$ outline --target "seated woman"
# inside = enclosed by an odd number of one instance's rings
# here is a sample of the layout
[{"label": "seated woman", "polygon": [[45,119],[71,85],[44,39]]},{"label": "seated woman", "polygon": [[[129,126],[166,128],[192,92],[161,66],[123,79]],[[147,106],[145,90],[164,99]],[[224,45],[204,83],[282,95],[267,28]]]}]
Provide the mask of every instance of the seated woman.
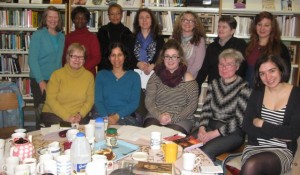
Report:
[{"label": "seated woman", "polygon": [[259,175],[263,174],[268,175],[276,175],[283,174],[290,170],[294,155],[297,149],[297,139],[300,134],[300,119],[299,115],[300,111],[300,88],[286,83],[289,79],[289,70],[283,59],[278,56],[271,55],[267,56],[263,56],[257,60],[254,68],[255,76],[255,87],[249,99],[243,123],[243,129],[248,136],[248,144],[243,151],[242,160],[243,165],[242,166],[241,174],[246,175]]},{"label": "seated woman", "polygon": [[141,89],[141,83],[140,76],[135,72],[133,70],[129,70],[130,65],[127,51],[122,43],[115,42],[111,45],[108,51],[108,69],[104,69],[100,71],[97,75],[96,79],[95,96],[95,103],[96,109],[100,117],[108,117],[109,124],[130,125],[136,125],[138,124],[135,117],[131,116],[135,111],[139,105]]},{"label": "seated woman", "polygon": [[173,39],[169,39],[163,47],[155,66],[154,71],[149,80],[146,89],[146,94],[145,103],[148,113],[144,121],[144,127],[152,125],[165,125],[165,126],[187,134],[193,126],[194,120],[193,112],[197,109],[198,99],[198,86],[192,75],[188,72],[183,50],[178,42]]},{"label": "seated woman", "polygon": [[85,60],[86,54],[86,50],[84,46],[78,43],[73,43],[68,47],[67,52],[66,58],[67,62],[64,67],[56,71],[52,74],[50,79],[47,85],[47,95],[45,103],[42,110],[41,117],[42,122],[47,126],[64,122],[75,123],[79,123],[84,124],[89,122],[89,118],[86,116],[91,109],[94,103],[94,77],[92,73],[87,70],[83,67]]},{"label": "seated woman", "polygon": [[237,149],[244,143],[244,135],[241,128],[245,110],[247,105],[247,101],[250,95],[250,90],[246,81],[245,81],[239,76],[236,73],[244,59],[242,53],[233,49],[226,49],[219,55],[218,68],[220,78],[214,80],[209,84],[205,101],[199,119],[200,127],[198,133],[198,139],[204,143],[204,146],[200,148],[214,161],[215,157],[223,153]]}]

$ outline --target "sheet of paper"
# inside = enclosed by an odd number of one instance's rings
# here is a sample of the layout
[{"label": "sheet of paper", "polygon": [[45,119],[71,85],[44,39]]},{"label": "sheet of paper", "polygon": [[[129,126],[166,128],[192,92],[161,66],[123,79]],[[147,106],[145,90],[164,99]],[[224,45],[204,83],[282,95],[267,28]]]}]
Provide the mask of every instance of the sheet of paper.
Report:
[{"label": "sheet of paper", "polygon": [[150,77],[154,72],[153,70],[151,71],[149,75],[146,75],[142,70],[138,69],[134,69],[134,71],[138,73],[140,75],[141,81],[141,85],[142,89],[146,89],[147,83]]}]

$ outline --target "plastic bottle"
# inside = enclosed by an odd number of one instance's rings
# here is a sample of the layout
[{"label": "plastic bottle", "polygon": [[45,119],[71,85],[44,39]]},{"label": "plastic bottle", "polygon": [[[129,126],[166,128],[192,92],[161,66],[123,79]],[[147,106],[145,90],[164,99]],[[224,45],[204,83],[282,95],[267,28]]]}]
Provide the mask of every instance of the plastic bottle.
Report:
[{"label": "plastic bottle", "polygon": [[95,142],[99,142],[103,140],[104,140],[104,130],[105,128],[104,123],[104,119],[102,117],[98,117],[97,119],[96,117],[95,126]]},{"label": "plastic bottle", "polygon": [[85,168],[87,164],[87,163],[91,162],[91,148],[89,143],[85,136],[85,134],[81,132],[77,133],[76,137],[71,146],[71,150],[70,151],[72,166],[72,170],[76,172],[76,174],[85,174]]}]

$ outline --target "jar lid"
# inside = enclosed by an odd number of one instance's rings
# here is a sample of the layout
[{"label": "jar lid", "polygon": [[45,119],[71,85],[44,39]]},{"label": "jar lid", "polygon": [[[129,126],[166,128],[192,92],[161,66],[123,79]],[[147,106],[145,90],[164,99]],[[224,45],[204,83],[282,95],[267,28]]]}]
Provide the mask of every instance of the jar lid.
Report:
[{"label": "jar lid", "polygon": [[84,137],[86,135],[84,134],[85,133],[79,132],[75,135],[78,137]]},{"label": "jar lid", "polygon": [[117,129],[115,128],[108,128],[106,132],[109,134],[117,134]]}]

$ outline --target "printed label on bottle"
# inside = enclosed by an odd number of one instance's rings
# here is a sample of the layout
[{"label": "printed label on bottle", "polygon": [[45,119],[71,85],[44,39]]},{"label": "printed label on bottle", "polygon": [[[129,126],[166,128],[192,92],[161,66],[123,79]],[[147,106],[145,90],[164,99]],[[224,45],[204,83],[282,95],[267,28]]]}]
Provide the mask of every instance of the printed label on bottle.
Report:
[{"label": "printed label on bottle", "polygon": [[75,164],[75,168],[76,172],[85,172],[85,170],[87,163],[83,163],[85,164]]}]

